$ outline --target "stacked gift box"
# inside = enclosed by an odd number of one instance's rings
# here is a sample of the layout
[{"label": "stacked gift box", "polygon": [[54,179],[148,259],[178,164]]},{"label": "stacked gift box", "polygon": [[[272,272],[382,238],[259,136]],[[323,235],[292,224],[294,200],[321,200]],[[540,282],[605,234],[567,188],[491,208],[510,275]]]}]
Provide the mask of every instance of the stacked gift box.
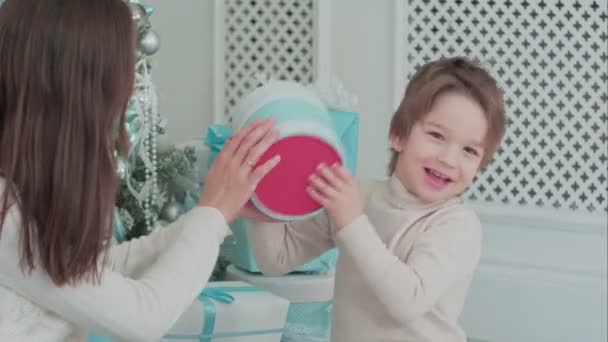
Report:
[{"label": "stacked gift box", "polygon": [[331,317],[333,301],[334,278],[332,274],[294,273],[279,277],[268,277],[261,274],[248,272],[232,265],[227,268],[227,279],[244,281],[257,287],[266,289],[270,292],[290,301],[282,342],[308,341],[313,342],[317,341],[321,342],[329,341],[331,326]]},{"label": "stacked gift box", "polygon": [[222,281],[218,282],[211,282],[202,292],[190,307],[181,316],[168,333],[164,337],[163,341],[191,341],[210,342],[219,339],[226,342],[280,342],[283,335],[287,313],[290,305],[289,301],[266,290],[244,282],[236,281]]},{"label": "stacked gift box", "polygon": [[[338,255],[337,249],[331,249],[312,261],[298,267],[291,273],[281,277],[268,277],[263,275],[257,266],[247,234],[247,220],[237,220],[230,225],[234,235],[226,239],[220,250],[220,256],[231,264],[226,270],[224,280],[211,282],[188,309],[181,316],[165,337],[163,341],[250,341],[278,341],[287,342],[304,341],[317,342],[329,341],[330,336],[334,281],[333,273]],[[329,110],[331,121],[344,149],[344,164],[354,174],[356,170],[359,118],[357,113],[339,110]],[[197,176],[203,180],[209,167],[231,133],[230,125],[211,125],[204,140],[183,143],[194,148],[198,156]],[[89,341],[109,341],[93,334]]]},{"label": "stacked gift box", "polygon": [[[329,341],[331,326],[331,313],[332,309],[334,280],[333,273],[339,252],[335,248],[328,251],[312,261],[298,267],[291,273],[281,277],[267,277],[261,273],[256,263],[248,237],[248,220],[237,220],[231,226],[233,234],[222,246],[220,254],[229,261],[232,265],[227,268],[226,279],[243,281],[268,291],[285,299],[290,302],[282,341],[286,342],[295,341]],[[339,110],[330,110],[329,114],[336,132],[341,141],[345,154],[345,165],[354,175],[356,168],[359,118],[357,113]],[[211,125],[204,143],[209,149],[209,165],[220,150],[231,131],[228,126],[220,125]]]}]

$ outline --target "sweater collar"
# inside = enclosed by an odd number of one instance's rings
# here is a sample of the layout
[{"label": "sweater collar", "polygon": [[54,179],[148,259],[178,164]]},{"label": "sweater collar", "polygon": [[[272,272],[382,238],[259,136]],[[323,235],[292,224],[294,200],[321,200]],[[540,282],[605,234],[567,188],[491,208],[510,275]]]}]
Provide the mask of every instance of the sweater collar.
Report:
[{"label": "sweater collar", "polygon": [[403,184],[395,174],[393,174],[388,181],[385,191],[385,196],[387,200],[392,206],[403,209],[414,210],[420,210],[424,211],[436,209],[443,206],[447,203],[453,201],[460,201],[459,197],[433,202],[425,202],[409,191]]}]

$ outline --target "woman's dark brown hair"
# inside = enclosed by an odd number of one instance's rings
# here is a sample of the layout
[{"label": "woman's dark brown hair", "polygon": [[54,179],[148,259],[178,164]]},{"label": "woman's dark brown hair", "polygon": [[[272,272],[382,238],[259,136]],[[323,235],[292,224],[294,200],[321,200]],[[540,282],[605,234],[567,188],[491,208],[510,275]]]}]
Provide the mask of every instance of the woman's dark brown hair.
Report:
[{"label": "woman's dark brown hair", "polygon": [[0,175],[5,179],[5,187],[0,199],[0,234],[9,207],[16,203],[21,214],[20,236],[21,268],[28,272],[39,267],[45,270],[56,285],[60,286],[84,280],[99,281],[101,263],[111,236],[111,221],[117,186],[114,151],[117,147],[124,154],[127,142],[124,130],[124,113],[133,87],[134,69],[134,29],[129,6],[122,0],[7,0],[0,6]]}]

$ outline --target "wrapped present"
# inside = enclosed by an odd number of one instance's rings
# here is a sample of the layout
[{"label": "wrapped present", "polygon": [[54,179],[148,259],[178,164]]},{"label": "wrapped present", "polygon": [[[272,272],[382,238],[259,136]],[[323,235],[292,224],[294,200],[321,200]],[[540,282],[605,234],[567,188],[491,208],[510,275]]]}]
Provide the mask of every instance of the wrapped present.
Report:
[{"label": "wrapped present", "polygon": [[96,332],[90,332],[87,338],[87,342],[112,342],[112,340]]},{"label": "wrapped present", "polygon": [[[342,146],[344,150],[344,165],[355,175],[357,161],[359,117],[357,113],[343,110],[333,109],[329,111],[333,127],[341,141]],[[230,262],[245,270],[252,272],[260,272],[253,255],[251,246],[247,237],[247,220],[235,220],[231,226],[233,234],[222,246],[220,254],[230,260]],[[208,130],[208,133],[205,139],[205,144],[209,149],[208,163],[211,164],[218,153],[231,133],[231,127],[224,125],[211,125]],[[332,270],[337,258],[337,249],[332,249],[315,259],[306,264],[302,265],[294,270],[298,272],[327,272]]]},{"label": "wrapped present", "polygon": [[[356,172],[358,147],[359,115],[355,112],[337,109],[329,109],[329,115],[331,120],[332,126],[339,138],[344,152],[345,165],[350,172],[355,174]],[[232,133],[231,127],[227,125],[214,124],[209,126],[206,136],[203,143],[209,148],[209,155],[205,158],[210,165],[216,156]]]},{"label": "wrapped present", "polygon": [[236,281],[226,282],[211,282],[205,289],[191,307],[185,311],[168,333],[164,336],[163,341],[192,341],[209,342],[219,340],[223,342],[280,342],[284,330],[284,326],[289,305],[289,301],[268,291],[244,282]]},{"label": "wrapped present", "polygon": [[[241,128],[252,120],[266,118],[271,116],[275,118],[275,128],[279,133],[279,137],[260,158],[259,163],[263,163],[277,154],[281,156],[281,162],[260,181],[250,199],[251,208],[271,219],[279,221],[290,221],[307,219],[318,214],[322,207],[318,202],[311,198],[307,191],[309,177],[320,163],[331,165],[335,163],[349,164],[354,171],[353,155],[347,156],[346,150],[336,128],[334,117],[338,118],[338,126],[346,116],[342,115],[331,115],[328,109],[315,94],[304,87],[292,82],[274,82],[257,89],[244,98],[235,111],[234,115],[235,129]],[[220,150],[226,138],[232,133],[225,129],[229,126],[219,127],[210,128],[208,138]]]},{"label": "wrapped present", "polygon": [[288,300],[290,304],[282,342],[298,342],[302,341],[315,342],[329,341],[331,329],[331,320],[333,300],[334,279],[333,275],[311,274],[293,274],[280,277],[267,277],[241,270],[232,265],[227,268],[227,279],[244,281],[258,287],[263,288],[268,291]]}]

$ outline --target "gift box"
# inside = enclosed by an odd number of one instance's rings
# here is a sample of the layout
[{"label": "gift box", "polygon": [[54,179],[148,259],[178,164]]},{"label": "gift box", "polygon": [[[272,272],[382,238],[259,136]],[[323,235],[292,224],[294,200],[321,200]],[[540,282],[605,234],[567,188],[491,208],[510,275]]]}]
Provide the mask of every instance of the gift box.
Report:
[{"label": "gift box", "polygon": [[256,188],[249,200],[250,208],[259,214],[276,221],[293,221],[307,219],[316,215],[324,208],[309,196],[307,189],[309,177],[320,163],[331,165],[338,163],[344,164],[345,156],[342,144],[335,129],[326,104],[322,101],[319,92],[313,88],[291,81],[272,80],[258,87],[239,100],[231,112],[231,126],[233,130],[242,129],[255,120],[274,118],[274,128],[280,137],[254,162],[261,164],[277,154],[281,156],[281,162],[257,184]]},{"label": "gift box", "polygon": [[[359,117],[357,113],[341,110],[332,109],[329,112],[332,122],[334,128],[341,141],[345,153],[344,164],[351,173],[355,175],[357,162]],[[256,263],[247,236],[247,220],[235,220],[231,225],[233,235],[227,239],[221,248],[221,255],[227,258],[233,264],[242,269],[252,272],[260,272],[259,268]],[[230,127],[225,125],[213,125],[208,128],[208,133],[205,139],[205,145],[209,148],[208,163],[210,165],[217,154],[220,150],[231,133]],[[332,269],[335,264],[337,257],[337,249],[332,249],[315,259],[306,264],[300,266],[293,271],[299,272],[326,272]]]},{"label": "gift box", "polygon": [[[356,173],[358,145],[359,115],[354,112],[335,109],[330,109],[329,113],[333,128],[340,139],[342,147],[344,150],[345,165],[352,174]],[[217,154],[221,149],[232,132],[232,129],[227,125],[214,124],[209,126],[204,142],[209,149],[209,154],[207,160],[210,166]]]},{"label": "gift box", "polygon": [[289,305],[289,301],[266,290],[241,281],[225,281],[220,282],[211,282],[199,296],[197,300],[183,313],[168,333],[164,336],[163,341],[190,341],[209,342],[213,341],[232,342],[277,342],[281,341]]},{"label": "gift box", "polygon": [[268,277],[244,271],[239,269],[233,265],[227,267],[226,275],[227,279],[244,281],[253,285],[259,287],[288,300],[290,303],[282,342],[298,342],[302,341],[315,342],[329,341],[331,330],[331,320],[333,300],[334,279],[333,275],[313,274],[293,274],[280,277]]}]

